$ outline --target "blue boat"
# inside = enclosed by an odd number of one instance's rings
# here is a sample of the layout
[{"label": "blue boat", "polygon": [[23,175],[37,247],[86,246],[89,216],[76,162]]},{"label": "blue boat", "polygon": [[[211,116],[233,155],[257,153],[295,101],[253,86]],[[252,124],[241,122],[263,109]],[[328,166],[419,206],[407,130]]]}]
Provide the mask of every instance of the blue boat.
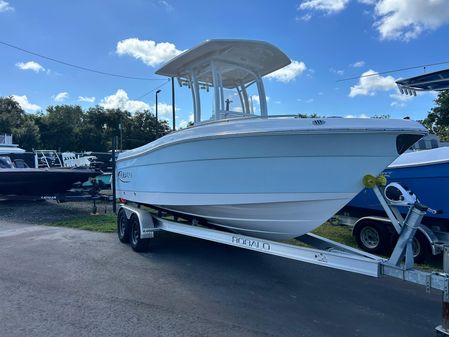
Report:
[{"label": "blue boat", "polygon": [[[423,223],[428,225],[445,224],[449,225],[449,147],[442,147],[433,149],[427,150],[404,153],[386,169],[383,173],[386,177],[388,182],[398,182],[410,188],[417,196],[422,203],[434,209],[443,211],[441,214],[429,214],[424,218]],[[382,207],[371,189],[365,189],[360,193],[345,207],[343,211],[347,211],[352,214],[365,215],[374,215],[383,211]],[[404,214],[407,211],[403,209]]]}]

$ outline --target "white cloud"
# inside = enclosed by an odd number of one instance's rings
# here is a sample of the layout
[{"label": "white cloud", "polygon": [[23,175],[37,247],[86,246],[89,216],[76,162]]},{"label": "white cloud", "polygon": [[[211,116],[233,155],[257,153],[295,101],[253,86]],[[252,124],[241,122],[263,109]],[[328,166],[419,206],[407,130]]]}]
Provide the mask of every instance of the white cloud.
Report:
[{"label": "white cloud", "polygon": [[174,7],[168,2],[164,0],[159,0],[159,4],[163,7],[164,7],[167,12],[170,12],[174,10]]},{"label": "white cloud", "polygon": [[344,75],[344,70],[334,69],[335,68],[330,68],[329,71],[336,74],[340,76]]},{"label": "white cloud", "polygon": [[365,64],[365,62],[363,61],[358,61],[356,62],[352,64],[351,63],[351,67],[356,68],[360,68],[364,66]]},{"label": "white cloud", "polygon": [[79,102],[86,102],[91,103],[95,102],[95,97],[91,96],[93,97],[83,96],[79,96],[78,99]]},{"label": "white cloud", "polygon": [[260,99],[258,95],[252,95],[251,97],[252,101],[258,103],[256,104],[260,105]]},{"label": "white cloud", "polygon": [[328,14],[336,13],[344,9],[345,9],[346,5],[348,4],[349,0],[305,0],[307,1],[303,1],[299,4],[298,9],[303,10],[313,10],[326,12]]},{"label": "white cloud", "polygon": [[[158,116],[168,115],[171,116],[172,112],[172,106],[173,105],[162,102],[158,102]],[[154,111],[155,113],[155,104],[151,106],[151,111]],[[181,109],[175,107],[175,110],[178,111]]]},{"label": "white cloud", "polygon": [[14,11],[14,8],[10,6],[8,2],[4,0],[0,0],[0,12]]},{"label": "white cloud", "polygon": [[38,73],[42,71],[45,71],[45,68],[38,63],[33,61],[31,61],[24,63],[22,62],[16,63],[16,67],[17,67],[22,70],[30,70],[35,72]]},{"label": "white cloud", "polygon": [[424,31],[436,29],[445,24],[449,23],[449,0],[415,0],[411,1],[397,0],[379,0],[376,5],[375,9],[376,21],[374,24],[378,31],[381,39],[392,40],[399,40],[408,41],[417,37]]},{"label": "white cloud", "polygon": [[127,93],[122,89],[118,89],[114,95],[107,96],[101,100],[100,105],[107,109],[119,109],[126,110],[132,113],[145,110],[149,110],[150,106],[146,103],[142,101],[132,100],[129,99]]},{"label": "white cloud", "polygon": [[58,102],[62,102],[69,97],[69,96],[68,92],[61,92],[57,94],[53,96],[52,96],[54,100],[54,101]]},{"label": "white cloud", "polygon": [[155,41],[149,40],[141,40],[137,38],[128,38],[117,43],[116,53],[120,55],[129,55],[144,62],[147,65],[154,67],[173,58],[183,52],[177,49],[174,44],[167,42],[156,43]]},{"label": "white cloud", "polygon": [[406,106],[406,102],[414,98],[414,96],[409,95],[401,94],[399,90],[396,91],[398,92],[391,94],[390,93],[390,98],[394,99],[393,100],[390,104],[390,106],[398,108],[402,108]]},{"label": "white cloud", "polygon": [[30,103],[26,95],[20,96],[16,95],[12,95],[13,99],[21,106],[21,108],[28,112],[35,112],[42,109],[39,105]]},{"label": "white cloud", "polygon": [[307,22],[311,20],[312,16],[310,13],[307,13],[301,16],[297,16],[296,18],[296,21],[302,21]]},{"label": "white cloud", "polygon": [[189,122],[193,122],[194,120],[194,115],[192,114],[190,114],[188,120],[181,120],[181,121],[178,126],[180,128],[185,128],[187,127]]},{"label": "white cloud", "polygon": [[365,114],[361,114],[359,115],[349,115],[343,116],[346,118],[371,118],[367,115]]},{"label": "white cloud", "polygon": [[290,64],[285,67],[265,76],[268,78],[271,78],[284,83],[288,82],[294,79],[298,76],[302,74],[307,68],[304,62],[300,62],[293,60]]},{"label": "white cloud", "polygon": [[[258,95],[252,95],[251,97],[252,101],[259,105],[260,105],[260,99]],[[268,96],[266,96],[266,101],[268,102],[270,101],[270,97]]]},{"label": "white cloud", "polygon": [[[357,2],[367,5],[374,6],[374,27],[377,29],[382,40],[396,40],[409,41],[416,38],[425,31],[438,29],[441,26],[449,23],[449,0],[358,0]],[[346,8],[350,0],[303,0],[298,6],[298,10],[319,11],[329,14],[340,12]],[[307,13],[307,21],[311,18],[310,13]],[[303,18],[296,17],[297,22]],[[365,10],[365,14],[370,12]]]},{"label": "white cloud", "polygon": [[357,85],[351,87],[350,90],[349,97],[354,97],[359,95],[368,96],[373,96],[378,91],[387,91],[396,89],[395,79],[391,76],[384,77],[379,75],[373,70],[368,70],[362,74]]}]

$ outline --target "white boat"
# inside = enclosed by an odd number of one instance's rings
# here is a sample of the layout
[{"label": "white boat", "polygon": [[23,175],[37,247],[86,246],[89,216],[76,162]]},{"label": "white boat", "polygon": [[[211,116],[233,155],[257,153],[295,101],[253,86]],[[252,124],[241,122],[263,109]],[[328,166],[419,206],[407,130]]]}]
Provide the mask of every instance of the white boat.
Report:
[{"label": "white boat", "polygon": [[25,153],[25,150],[21,148],[16,144],[13,144],[12,137],[12,135],[5,134],[1,134],[0,137],[0,154],[18,154]]},{"label": "white boat", "polygon": [[[238,40],[210,40],[177,56],[155,73],[177,78],[179,83],[191,89],[193,100],[194,126],[174,132],[146,145],[120,154],[117,160],[117,196],[133,202],[150,205],[204,219],[211,223],[239,233],[270,239],[288,239],[307,233],[319,226],[339,210],[363,189],[362,179],[365,174],[376,175],[425,134],[427,130],[417,122],[405,120],[324,118],[307,119],[291,117],[269,116],[262,77],[289,64],[289,58],[277,48],[267,42]],[[205,107],[213,106],[212,112]]]}]

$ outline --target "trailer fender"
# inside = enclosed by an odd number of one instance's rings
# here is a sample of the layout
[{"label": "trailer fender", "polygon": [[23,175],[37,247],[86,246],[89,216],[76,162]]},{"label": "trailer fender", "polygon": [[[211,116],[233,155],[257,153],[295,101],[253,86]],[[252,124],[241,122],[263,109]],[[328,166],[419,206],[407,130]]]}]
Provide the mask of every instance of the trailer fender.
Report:
[{"label": "trailer fender", "polygon": [[[417,230],[424,236],[428,243],[432,251],[432,255],[439,255],[442,251],[442,246],[435,243],[439,241],[438,239],[431,229],[424,225],[420,224]],[[355,222],[353,229],[353,233],[358,224],[360,224],[366,221],[371,221],[382,222],[386,224],[389,231],[392,237],[397,236],[397,235],[391,222],[388,218],[376,216],[367,216],[359,219]]]},{"label": "trailer fender", "polygon": [[426,226],[422,224],[420,224],[418,228],[418,231],[420,231],[428,241],[429,244],[432,250],[432,255],[437,255],[441,253],[442,251],[442,247],[443,246],[435,244],[439,241],[433,231]]},{"label": "trailer fender", "polygon": [[127,218],[130,219],[133,213],[137,216],[139,221],[141,238],[143,239],[154,238],[154,231],[156,230],[152,216],[149,212],[136,207],[131,206],[122,204],[119,208],[124,210]]}]

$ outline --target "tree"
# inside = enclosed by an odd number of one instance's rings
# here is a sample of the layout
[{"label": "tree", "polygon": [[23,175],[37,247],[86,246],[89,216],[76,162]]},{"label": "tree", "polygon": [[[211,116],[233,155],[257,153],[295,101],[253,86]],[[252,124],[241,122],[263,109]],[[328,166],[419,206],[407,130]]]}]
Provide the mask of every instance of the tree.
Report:
[{"label": "tree", "polygon": [[423,125],[429,129],[431,133],[438,135],[442,141],[449,141],[449,89],[444,91],[440,92],[435,100],[436,106],[432,108],[427,117],[422,121]]},{"label": "tree", "polygon": [[320,118],[322,117],[315,113],[309,114],[311,115],[298,113],[295,117],[300,118]]},{"label": "tree", "polygon": [[0,133],[4,133],[11,134],[14,128],[18,128],[24,120],[25,116],[24,110],[20,107],[19,103],[11,97],[0,97]]},{"label": "tree", "polygon": [[34,116],[30,115],[27,115],[22,123],[19,127],[12,130],[12,134],[14,135],[17,142],[20,146],[28,151],[32,151],[32,150],[37,148],[40,144],[40,131],[38,126],[36,125]]},{"label": "tree", "polygon": [[47,109],[47,114],[40,116],[39,123],[38,125],[40,130],[42,144],[44,148],[65,151],[78,151],[83,150],[79,141],[80,137],[80,132],[82,125],[83,111],[79,105],[58,105],[56,106],[49,106]]},{"label": "tree", "polygon": [[47,107],[46,113],[26,114],[17,102],[11,97],[0,97],[0,133],[12,133],[19,144],[28,150],[41,148],[65,151],[107,151],[111,149],[112,137],[119,136],[119,147],[126,149],[134,148],[150,142],[168,133],[170,129],[166,121],[157,121],[154,115],[148,111],[139,112],[132,114],[130,112],[118,109],[108,109],[98,106],[84,110],[79,105],[60,105]]},{"label": "tree", "polygon": [[132,119],[128,129],[126,129],[126,141],[124,144],[124,148],[134,148],[145,144],[155,140],[160,137],[166,134],[170,131],[167,121],[157,121],[154,115],[148,111],[135,113]]},{"label": "tree", "polygon": [[379,115],[375,115],[370,118],[377,119],[389,119],[392,117],[388,114],[383,114]]}]

